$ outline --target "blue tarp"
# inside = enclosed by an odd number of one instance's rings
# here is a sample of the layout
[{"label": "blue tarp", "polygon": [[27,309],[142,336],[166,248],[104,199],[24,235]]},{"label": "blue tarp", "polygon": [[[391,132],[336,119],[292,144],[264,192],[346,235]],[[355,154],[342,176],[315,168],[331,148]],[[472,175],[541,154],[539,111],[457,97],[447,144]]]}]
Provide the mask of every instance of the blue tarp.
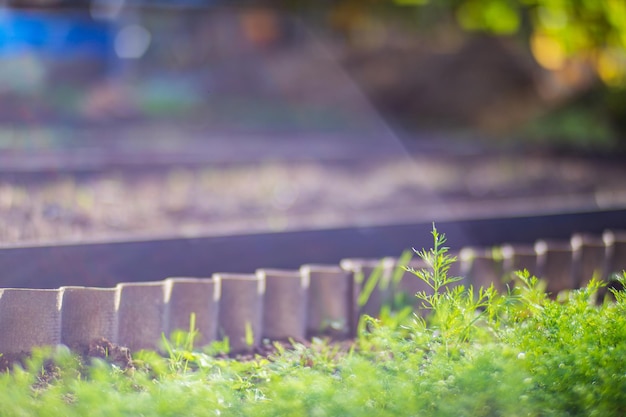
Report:
[{"label": "blue tarp", "polygon": [[91,55],[103,58],[112,53],[114,37],[114,33],[111,23],[100,21],[96,21],[87,16],[74,13],[41,13],[25,11],[6,11],[0,12],[0,56],[9,56],[26,52],[34,52],[52,59],[65,59],[77,56]]}]

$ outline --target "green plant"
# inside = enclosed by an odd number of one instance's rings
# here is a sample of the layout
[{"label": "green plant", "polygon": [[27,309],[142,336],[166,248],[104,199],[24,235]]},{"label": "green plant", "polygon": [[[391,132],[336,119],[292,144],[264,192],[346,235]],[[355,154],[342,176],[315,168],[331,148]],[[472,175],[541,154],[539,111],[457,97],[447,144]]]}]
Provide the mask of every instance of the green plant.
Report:
[{"label": "green plant", "polygon": [[[431,249],[418,251],[414,249],[415,253],[426,262],[429,268],[416,270],[410,267],[406,267],[407,271],[413,274],[427,285],[432,291],[420,291],[415,295],[421,302],[421,308],[432,312],[428,318],[431,331],[447,343],[451,341],[460,342],[466,341],[469,337],[471,332],[476,330],[474,325],[488,313],[493,314],[492,300],[496,299],[497,293],[493,285],[489,287],[476,290],[471,286],[467,288],[459,283],[463,277],[449,276],[448,271],[457,258],[447,255],[449,248],[445,246],[446,238],[444,234],[440,234],[433,224],[432,234],[434,242]],[[425,328],[426,324],[422,316],[415,314],[415,320]]]},{"label": "green plant", "polygon": [[[418,251],[430,267],[407,276],[429,283],[432,293],[418,293],[425,316],[364,317],[361,332],[349,346],[316,339],[308,345],[292,342],[288,345],[275,343],[273,353],[240,361],[193,350],[194,330],[166,342],[168,357],[145,351],[135,358],[135,368],[124,370],[107,361],[95,359],[87,361],[64,348],[37,350],[11,372],[0,373],[0,416],[40,415],[89,416],[262,416],[301,415],[328,416],[500,416],[623,416],[626,412],[626,294],[611,288],[612,299],[599,296],[606,283],[593,278],[585,288],[569,291],[554,299],[546,296],[544,283],[522,270],[515,278],[515,285],[503,295],[491,288],[474,290],[447,276],[453,258],[448,255],[444,236],[433,227],[434,249]],[[626,273],[615,279],[626,285]]]},{"label": "green plant", "polygon": [[169,341],[166,337],[164,333],[162,333],[162,343],[165,350],[169,356],[170,365],[173,370],[179,370],[186,373],[189,362],[193,357],[194,341],[198,338],[199,332],[196,327],[196,317],[195,313],[190,313],[189,326],[188,331],[176,331],[171,335]]}]

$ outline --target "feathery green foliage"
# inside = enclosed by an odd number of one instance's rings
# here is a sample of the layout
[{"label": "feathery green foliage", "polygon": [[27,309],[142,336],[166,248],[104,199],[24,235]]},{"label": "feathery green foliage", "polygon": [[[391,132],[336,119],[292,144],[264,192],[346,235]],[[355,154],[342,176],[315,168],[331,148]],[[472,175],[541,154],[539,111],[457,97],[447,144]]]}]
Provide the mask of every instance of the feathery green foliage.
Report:
[{"label": "feathery green foliage", "polygon": [[[432,250],[417,252],[429,264],[429,269],[413,271],[415,278],[423,280],[432,291],[417,294],[423,306],[415,315],[366,317],[357,339],[350,347],[314,339],[309,347],[297,343],[288,348],[276,343],[274,354],[245,361],[216,357],[203,351],[193,350],[193,335],[167,342],[169,357],[143,351],[133,369],[124,370],[104,360],[92,359],[89,365],[66,349],[36,351],[28,362],[0,376],[0,416],[100,416],[142,415],[147,416],[361,416],[365,415],[388,416],[623,416],[626,410],[626,295],[612,289],[612,299],[597,299],[604,283],[595,279],[584,288],[563,294],[557,301],[546,296],[542,282],[524,272],[519,274],[509,292],[499,295],[494,288],[474,289],[447,275],[453,259],[446,253],[445,238],[433,228],[434,245]],[[626,274],[618,278],[626,284]]]}]

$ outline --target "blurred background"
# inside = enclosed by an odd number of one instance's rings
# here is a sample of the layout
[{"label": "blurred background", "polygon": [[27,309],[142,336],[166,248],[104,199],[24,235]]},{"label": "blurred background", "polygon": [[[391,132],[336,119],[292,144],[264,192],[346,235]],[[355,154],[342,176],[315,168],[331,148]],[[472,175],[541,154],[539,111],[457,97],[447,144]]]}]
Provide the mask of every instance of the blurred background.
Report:
[{"label": "blurred background", "polygon": [[3,125],[0,146],[23,139],[23,128],[38,129],[32,142],[85,142],[98,126],[130,128],[157,122],[159,135],[163,129],[221,132],[325,132],[381,135],[383,130],[367,108],[371,105],[398,137],[415,140],[445,130],[439,137],[460,137],[553,148],[598,150],[622,147],[626,129],[626,4],[620,0],[595,1],[511,0],[367,0],[238,2],[211,0],[195,0],[146,2],[117,0],[7,0],[0,16],[0,121]]},{"label": "blurred background", "polygon": [[469,213],[441,202],[473,200],[498,208],[511,197],[522,212],[538,205],[527,197],[558,195],[561,205],[544,201],[541,205],[559,211],[574,204],[604,208],[624,203],[622,154],[626,145],[626,3],[622,0],[286,0],[237,2],[213,0],[155,1],[95,0],[3,0],[0,15],[0,237],[7,242],[135,231],[191,233],[207,227],[222,232],[389,222],[391,208],[403,211],[392,218],[434,220],[445,211]]},{"label": "blurred background", "polygon": [[331,26],[346,41],[342,61],[378,107],[393,123],[409,129],[478,129],[482,137],[491,137],[499,141],[516,140],[548,147],[579,148],[598,148],[619,146],[619,137],[624,138],[626,63],[626,5],[623,1],[481,0],[392,0],[388,1],[355,1],[333,2],[333,10],[329,12]]}]

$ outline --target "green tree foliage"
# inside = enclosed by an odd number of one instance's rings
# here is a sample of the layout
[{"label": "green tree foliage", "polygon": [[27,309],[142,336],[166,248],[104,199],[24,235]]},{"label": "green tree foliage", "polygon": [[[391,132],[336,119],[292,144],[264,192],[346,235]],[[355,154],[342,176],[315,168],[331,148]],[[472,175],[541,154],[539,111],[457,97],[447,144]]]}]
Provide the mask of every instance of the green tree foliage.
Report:
[{"label": "green tree foliage", "polygon": [[581,60],[590,64],[605,83],[611,86],[626,86],[626,3],[622,0],[443,0],[392,0],[397,6],[411,6],[422,9],[443,7],[449,10],[463,29],[470,31],[483,31],[498,35],[525,34],[534,56],[541,65],[552,70],[562,69],[570,60]]}]

